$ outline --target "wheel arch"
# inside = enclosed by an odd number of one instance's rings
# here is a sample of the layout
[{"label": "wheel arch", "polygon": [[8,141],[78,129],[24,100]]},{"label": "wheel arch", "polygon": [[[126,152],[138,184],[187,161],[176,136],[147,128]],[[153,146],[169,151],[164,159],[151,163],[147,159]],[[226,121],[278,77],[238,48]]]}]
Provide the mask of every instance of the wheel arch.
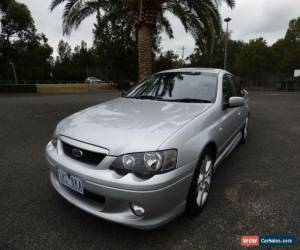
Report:
[{"label": "wheel arch", "polygon": [[[201,158],[206,154],[204,153],[208,151],[211,152],[213,155],[212,154],[213,160],[214,163],[217,155],[217,146],[215,142],[213,141],[209,141],[209,142],[205,144],[205,145],[200,153],[198,162],[197,166],[194,171],[193,176],[193,178],[190,185],[186,200],[187,200],[186,213],[191,214],[196,214],[202,211],[202,210],[206,204],[206,201],[200,208],[195,205],[195,198],[194,187],[196,184],[198,178],[197,177],[200,171],[200,166],[202,166],[198,164],[205,158]],[[213,165],[212,167],[212,173],[213,171]]]},{"label": "wheel arch", "polygon": [[214,163],[215,162],[217,157],[217,144],[213,141],[209,141],[203,148],[203,149],[200,155],[201,155],[204,150],[208,148],[209,149],[210,149],[213,155],[212,154],[213,158]]}]

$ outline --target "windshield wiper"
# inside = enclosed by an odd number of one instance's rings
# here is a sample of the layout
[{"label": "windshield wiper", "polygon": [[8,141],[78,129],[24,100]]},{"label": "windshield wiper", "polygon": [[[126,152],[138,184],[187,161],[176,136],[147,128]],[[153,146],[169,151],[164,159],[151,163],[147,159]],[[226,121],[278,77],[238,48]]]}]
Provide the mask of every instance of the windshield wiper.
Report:
[{"label": "windshield wiper", "polygon": [[203,99],[199,99],[187,98],[183,98],[181,99],[173,99],[167,100],[169,99],[164,99],[165,101],[176,102],[192,103],[212,103],[212,101]]},{"label": "windshield wiper", "polygon": [[150,100],[161,100],[162,98],[161,97],[153,96],[138,96],[133,98],[137,99]]}]

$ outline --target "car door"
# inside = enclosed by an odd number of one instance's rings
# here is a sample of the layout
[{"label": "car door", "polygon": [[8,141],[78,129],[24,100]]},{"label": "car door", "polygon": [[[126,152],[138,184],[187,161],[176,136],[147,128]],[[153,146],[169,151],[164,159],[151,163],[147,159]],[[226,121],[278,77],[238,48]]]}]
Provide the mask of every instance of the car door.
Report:
[{"label": "car door", "polygon": [[240,97],[243,97],[245,101],[245,105],[241,107],[240,106],[241,116],[241,126],[244,126],[246,119],[249,115],[249,99],[248,92],[246,90],[242,89],[241,84],[237,82],[236,78],[233,78],[234,83],[238,90],[238,94],[240,94]]},{"label": "car door", "polygon": [[230,81],[233,89],[238,97],[243,97],[245,100],[245,104],[244,106],[236,107],[238,117],[239,121],[238,127],[237,130],[241,129],[243,126],[245,122],[246,118],[248,115],[248,108],[247,101],[242,92],[242,90],[240,84],[237,82],[235,77],[231,75],[228,75]]},{"label": "car door", "polygon": [[240,115],[240,108],[229,108],[228,105],[230,97],[237,96],[238,96],[237,91],[232,80],[232,76],[226,73],[223,77],[222,88],[223,94],[222,113],[222,117],[220,126],[219,131],[222,133],[219,133],[220,137],[221,143],[220,151],[224,151],[234,138],[238,131],[240,124],[241,120]]}]

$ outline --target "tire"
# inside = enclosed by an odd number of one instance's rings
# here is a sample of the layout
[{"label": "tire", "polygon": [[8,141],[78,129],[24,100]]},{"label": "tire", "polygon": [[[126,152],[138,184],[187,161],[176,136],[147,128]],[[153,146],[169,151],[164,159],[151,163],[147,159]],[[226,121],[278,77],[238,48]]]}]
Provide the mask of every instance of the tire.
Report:
[{"label": "tire", "polygon": [[213,159],[213,155],[212,151],[207,147],[202,153],[200,157],[199,162],[194,174],[189,191],[187,199],[186,213],[191,214],[199,214],[202,210],[207,202],[212,181],[212,174],[214,161]]},{"label": "tire", "polygon": [[242,144],[244,144],[246,142],[248,135],[248,130],[249,116],[246,118],[245,126],[244,124],[242,131],[241,129],[242,138],[240,142]]}]

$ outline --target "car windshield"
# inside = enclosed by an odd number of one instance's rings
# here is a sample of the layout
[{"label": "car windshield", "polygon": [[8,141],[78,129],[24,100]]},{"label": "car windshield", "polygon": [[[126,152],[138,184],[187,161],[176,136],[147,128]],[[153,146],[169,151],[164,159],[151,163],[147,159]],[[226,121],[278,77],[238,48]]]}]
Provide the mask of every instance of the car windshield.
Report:
[{"label": "car windshield", "polygon": [[128,98],[143,99],[155,100],[164,101],[183,102],[208,103],[214,102],[216,97],[217,83],[217,74],[197,72],[174,72],[170,73],[161,73],[154,75],[147,79],[139,83],[129,91],[124,97]]}]

